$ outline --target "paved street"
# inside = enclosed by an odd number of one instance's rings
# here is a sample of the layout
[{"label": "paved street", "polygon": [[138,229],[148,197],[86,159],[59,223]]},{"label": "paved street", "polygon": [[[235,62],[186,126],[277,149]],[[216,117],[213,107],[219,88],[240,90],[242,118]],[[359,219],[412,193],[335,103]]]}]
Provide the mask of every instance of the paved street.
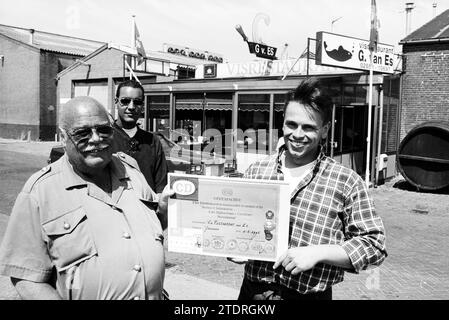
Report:
[{"label": "paved street", "polygon": [[[389,300],[402,299],[449,299],[449,194],[420,193],[402,190],[393,186],[400,178],[371,190],[377,210],[384,220],[387,232],[387,247],[389,256],[381,267],[367,271],[357,275],[347,273],[344,282],[334,287],[334,299],[385,299]],[[167,257],[166,287],[172,299],[205,299],[236,299],[242,278],[243,267],[229,262],[224,258],[208,257],[168,252]],[[0,140],[0,234],[0,238],[3,236],[13,201],[28,176],[34,171],[45,165],[45,159],[51,144],[47,143],[15,143]],[[7,278],[0,277],[0,299],[19,299]]]}]

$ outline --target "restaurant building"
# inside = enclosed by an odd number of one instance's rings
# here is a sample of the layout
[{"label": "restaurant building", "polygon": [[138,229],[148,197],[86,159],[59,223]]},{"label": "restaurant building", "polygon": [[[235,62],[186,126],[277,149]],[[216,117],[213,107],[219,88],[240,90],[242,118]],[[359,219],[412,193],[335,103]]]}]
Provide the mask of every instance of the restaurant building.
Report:
[{"label": "restaurant building", "polygon": [[[368,127],[368,92],[369,78],[367,72],[319,65],[308,56],[299,59],[273,60],[258,59],[240,63],[228,63],[217,55],[204,59],[187,54],[181,55],[176,46],[172,46],[164,53],[149,52],[144,64],[138,65],[136,52],[129,48],[107,44],[58,74],[58,101],[60,106],[73,97],[81,95],[90,95],[102,102],[112,114],[116,114],[114,103],[115,90],[119,82],[130,77],[129,66],[145,88],[145,109],[139,122],[143,129],[161,133],[184,148],[226,158],[226,165],[242,172],[254,161],[274,151],[282,134],[283,111],[285,94],[296,87],[301,80],[309,76],[319,77],[331,93],[334,104],[332,125],[325,147],[326,153],[363,176],[365,171],[366,153],[366,139]],[[376,177],[376,159],[380,159],[384,165],[381,169],[383,178],[395,175],[395,154],[398,145],[399,105],[399,76],[375,74],[373,96],[371,144],[371,181]]]}]

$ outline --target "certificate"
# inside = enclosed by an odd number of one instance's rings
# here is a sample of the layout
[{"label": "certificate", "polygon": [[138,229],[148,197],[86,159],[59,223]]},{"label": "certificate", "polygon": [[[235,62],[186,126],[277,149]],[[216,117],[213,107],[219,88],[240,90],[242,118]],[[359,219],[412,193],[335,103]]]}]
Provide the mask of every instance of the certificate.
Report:
[{"label": "certificate", "polygon": [[168,201],[168,251],[194,254],[229,257],[254,260],[275,261],[288,247],[289,217],[290,210],[289,191],[288,183],[280,181],[243,179],[168,173],[169,185],[177,193]]}]

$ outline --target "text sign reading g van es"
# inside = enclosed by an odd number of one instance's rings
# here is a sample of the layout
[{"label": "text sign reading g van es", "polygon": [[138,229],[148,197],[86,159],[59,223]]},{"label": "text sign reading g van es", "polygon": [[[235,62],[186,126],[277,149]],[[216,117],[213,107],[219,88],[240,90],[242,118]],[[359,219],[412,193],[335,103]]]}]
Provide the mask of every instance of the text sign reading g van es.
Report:
[{"label": "text sign reading g van es", "polygon": [[[316,65],[334,66],[338,67],[362,70],[370,70],[370,58],[369,41],[325,32],[317,32],[316,37],[317,41],[316,54]],[[397,55],[394,54],[394,46],[379,43],[377,46],[377,52],[373,52],[373,71],[392,74],[397,64]]]}]

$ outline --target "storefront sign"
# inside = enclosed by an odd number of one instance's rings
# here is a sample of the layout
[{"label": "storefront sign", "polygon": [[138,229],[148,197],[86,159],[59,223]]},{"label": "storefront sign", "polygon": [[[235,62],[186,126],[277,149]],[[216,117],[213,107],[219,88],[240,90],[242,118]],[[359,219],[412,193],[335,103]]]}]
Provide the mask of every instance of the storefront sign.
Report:
[{"label": "storefront sign", "polygon": [[[224,63],[216,65],[216,78],[223,78],[248,77],[280,76],[284,76],[290,69],[289,75],[306,75],[308,66],[310,76],[311,75],[322,75],[355,73],[354,70],[316,65],[313,60],[310,60],[308,65],[306,57],[301,59],[275,60],[262,60],[237,63]],[[196,70],[195,78],[207,78],[207,67],[199,65]]]},{"label": "storefront sign", "polygon": [[251,42],[247,42],[248,44],[250,53],[254,54],[258,57],[268,59],[275,60],[276,58],[276,54],[277,48],[258,43]]},{"label": "storefront sign", "polygon": [[[317,32],[316,39],[317,39],[316,62],[318,65],[331,66],[361,70],[370,70],[370,58],[369,41],[359,39],[325,32]],[[394,46],[382,44],[378,43],[377,52],[373,52],[373,71],[392,74],[397,64],[397,57],[394,52]]]},{"label": "storefront sign", "polygon": [[186,47],[170,44],[164,44],[164,51],[169,53],[183,56],[193,58],[204,60],[221,63],[223,62],[223,56],[219,54],[206,51],[202,50],[194,49]]}]

